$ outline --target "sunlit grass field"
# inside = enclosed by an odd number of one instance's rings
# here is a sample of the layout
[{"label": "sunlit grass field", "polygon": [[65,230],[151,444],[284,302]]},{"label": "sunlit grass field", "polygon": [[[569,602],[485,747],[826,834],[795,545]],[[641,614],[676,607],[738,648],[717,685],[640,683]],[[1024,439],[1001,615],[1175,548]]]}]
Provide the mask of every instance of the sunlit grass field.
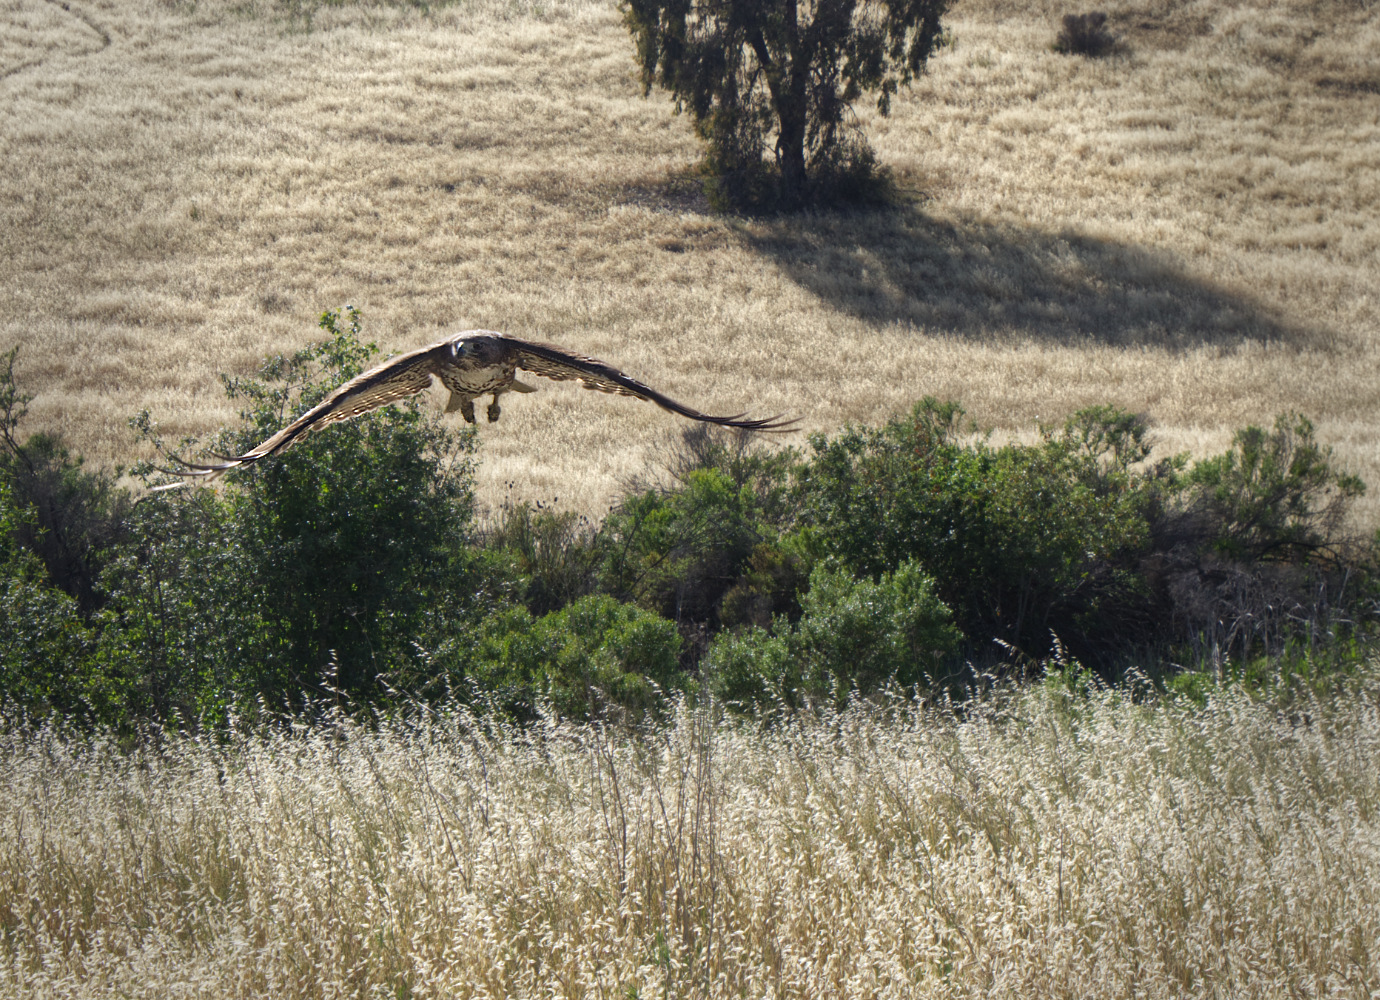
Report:
[{"label": "sunlit grass field", "polygon": [[[955,42],[883,120],[863,106],[859,118],[904,195],[894,208],[751,220],[710,214],[691,173],[700,153],[689,124],[660,93],[644,99],[635,78],[630,41],[610,0],[474,0],[423,13],[409,6],[170,0],[3,0],[0,16],[0,348],[20,344],[20,381],[34,395],[29,428],[62,431],[74,448],[101,464],[143,458],[125,419],[148,407],[167,438],[208,433],[237,417],[216,376],[250,373],[262,357],[309,342],[322,309],[355,303],[383,351],[401,351],[469,326],[559,342],[606,359],[702,410],[798,414],[806,431],[885,419],[927,394],[961,400],[980,424],[1019,438],[1085,404],[1108,401],[1151,415],[1163,450],[1223,448],[1232,428],[1299,409],[1354,472],[1380,483],[1380,67],[1380,9],[1360,2],[1116,2],[1105,6],[1126,45],[1108,60],[1075,59],[1050,52],[1062,5],[988,0],[958,3],[949,19]],[[654,467],[677,418],[646,406],[549,383],[482,429],[481,498],[492,505],[511,495],[599,512],[625,479]]]},{"label": "sunlit grass field", "polygon": [[1288,715],[1229,688],[1200,708],[1134,702],[1124,688],[1075,699],[1057,684],[995,694],[957,714],[938,706],[864,710],[759,729],[690,710],[636,739],[567,723],[518,732],[453,715],[368,728],[342,721],[275,735],[176,741],[129,756],[107,745],[12,733],[0,739],[0,928],[0,995],[15,997],[590,997],[1323,997],[1372,998],[1380,984],[1380,688],[1373,670],[1346,699],[1300,701]]}]

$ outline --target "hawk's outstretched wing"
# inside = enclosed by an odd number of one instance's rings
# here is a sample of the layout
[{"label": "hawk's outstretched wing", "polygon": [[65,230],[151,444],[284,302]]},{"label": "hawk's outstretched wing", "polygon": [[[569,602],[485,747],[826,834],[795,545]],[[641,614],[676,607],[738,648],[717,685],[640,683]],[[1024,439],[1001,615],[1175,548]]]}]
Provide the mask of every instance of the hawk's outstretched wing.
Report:
[{"label": "hawk's outstretched wing", "polygon": [[662,408],[693,420],[747,430],[777,432],[788,430],[796,421],[784,421],[779,417],[748,419],[741,413],[728,416],[708,415],[671,399],[605,362],[577,354],[555,345],[530,341],[504,336],[503,341],[513,350],[517,368],[554,380],[579,380],[585,388],[652,401]]},{"label": "hawk's outstretched wing", "polygon": [[[612,366],[550,344],[531,342],[482,331],[468,332],[398,356],[340,386],[315,407],[249,451],[239,456],[216,456],[223,461],[213,464],[197,464],[175,459],[181,468],[160,470],[184,480],[213,479],[230,470],[248,465],[283,451],[310,432],[420,393],[439,375],[456,392],[464,392],[452,383],[462,382],[465,371],[484,373],[473,392],[462,398],[503,391],[512,386],[514,367],[554,380],[578,380],[591,389],[649,400],[669,411],[694,420],[746,430],[773,432],[788,430],[795,422],[778,418],[750,419],[740,413],[728,416],[707,415],[663,395]],[[181,482],[154,487],[158,490],[177,488]]]},{"label": "hawk's outstretched wing", "polygon": [[[223,456],[224,462],[206,465],[179,461],[182,468],[160,470],[186,479],[205,478],[213,479],[232,469],[248,465],[287,449],[303,437],[332,423],[347,420],[369,411],[417,394],[430,386],[439,356],[449,356],[451,340],[446,340],[393,358],[345,383],[293,422],[244,454],[236,456]],[[181,482],[153,488],[159,490],[176,488]]]}]

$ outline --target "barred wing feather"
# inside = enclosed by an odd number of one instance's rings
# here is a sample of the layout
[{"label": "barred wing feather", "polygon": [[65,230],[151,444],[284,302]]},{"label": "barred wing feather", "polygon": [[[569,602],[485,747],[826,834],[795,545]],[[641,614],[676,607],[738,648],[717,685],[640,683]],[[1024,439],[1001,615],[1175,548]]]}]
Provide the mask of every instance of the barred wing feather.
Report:
[{"label": "barred wing feather", "polygon": [[[186,478],[215,478],[232,469],[248,465],[286,450],[306,435],[334,423],[351,419],[364,413],[418,394],[430,386],[438,347],[449,351],[449,341],[401,355],[345,383],[294,421],[246,453],[236,456],[224,456],[224,462],[209,465],[181,462],[183,469],[163,471]],[[169,484],[155,489],[174,488],[181,484]]]},{"label": "barred wing feather", "polygon": [[514,348],[517,367],[545,378],[556,380],[579,380],[585,388],[652,401],[662,408],[693,420],[748,430],[770,432],[788,430],[796,421],[783,421],[778,417],[748,420],[742,413],[725,416],[708,415],[678,402],[646,385],[607,363],[568,351],[556,345],[504,338]]}]

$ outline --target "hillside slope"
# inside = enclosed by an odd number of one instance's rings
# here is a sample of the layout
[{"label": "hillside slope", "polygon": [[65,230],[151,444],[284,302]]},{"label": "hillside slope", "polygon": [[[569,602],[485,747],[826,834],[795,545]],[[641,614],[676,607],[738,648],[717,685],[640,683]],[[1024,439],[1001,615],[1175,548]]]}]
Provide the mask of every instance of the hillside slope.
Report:
[{"label": "hillside slope", "polygon": [[[1122,2],[1108,7],[1124,53],[1098,62],[1051,53],[1061,5],[989,1],[958,4],[950,20],[956,42],[883,121],[864,109],[860,119],[910,199],[895,210],[748,221],[711,215],[688,174],[700,153],[689,125],[659,93],[644,100],[634,77],[631,45],[611,2],[465,4],[426,16],[382,6],[323,8],[293,19],[283,4],[12,0],[0,15],[0,348],[21,343],[20,379],[33,392],[32,427],[59,430],[92,460],[123,463],[138,456],[124,418],[147,406],[168,437],[210,431],[236,417],[216,378],[311,340],[320,311],[352,301],[384,351],[404,350],[461,327],[497,328],[599,355],[700,409],[801,414],[807,431],[886,418],[927,393],[961,400],[980,423],[1020,437],[1082,405],[1107,401],[1151,414],[1164,449],[1221,448],[1233,428],[1291,408],[1308,413],[1354,471],[1380,484],[1380,64],[1380,9],[1359,3]],[[595,511],[682,426],[651,408],[548,384],[483,430],[482,497],[496,504],[506,491]]]}]

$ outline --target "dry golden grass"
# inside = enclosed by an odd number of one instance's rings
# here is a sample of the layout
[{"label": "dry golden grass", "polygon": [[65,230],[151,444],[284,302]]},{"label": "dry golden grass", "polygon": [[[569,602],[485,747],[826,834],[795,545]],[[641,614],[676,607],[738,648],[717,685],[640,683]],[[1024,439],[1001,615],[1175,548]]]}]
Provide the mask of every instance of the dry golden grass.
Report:
[{"label": "dry golden grass", "polygon": [[[31,426],[63,431],[76,448],[101,463],[137,457],[124,418],[147,406],[169,436],[207,432],[235,418],[215,378],[311,340],[320,311],[351,301],[365,310],[368,336],[395,352],[471,325],[560,342],[607,359],[699,408],[799,413],[808,431],[885,418],[927,393],[961,400],[980,422],[1019,437],[1083,404],[1108,401],[1151,414],[1165,449],[1220,449],[1232,428],[1293,408],[1311,416],[1351,469],[1380,485],[1380,68],[1380,7],[1358,2],[1122,0],[1107,6],[1127,52],[1096,62],[1049,52],[1063,4],[973,0],[954,9],[955,43],[885,119],[861,115],[880,155],[914,199],[899,210],[748,221],[712,216],[685,174],[700,154],[689,125],[660,94],[644,101],[635,82],[630,43],[611,0],[475,0],[428,15],[376,6],[319,9],[308,27],[266,0],[172,3],[155,0],[1,0],[0,22],[0,347],[21,343],[20,379],[36,396]],[[547,385],[483,430],[482,497],[495,503],[505,488],[594,510],[655,458],[677,419],[644,406]]]},{"label": "dry golden grass", "polygon": [[890,719],[865,711],[756,731],[687,711],[664,728],[632,740],[569,724],[523,735],[452,716],[424,725],[323,725],[288,736],[174,743],[130,756],[102,743],[68,743],[49,734],[0,736],[0,995],[15,997],[312,997],[871,997],[1373,997],[1380,988],[1380,681],[1374,673],[1347,699],[1309,704],[1296,720],[1229,690],[1200,711],[1135,703],[1116,691],[1077,701],[1042,687],[992,698],[958,716],[915,708]]}]

